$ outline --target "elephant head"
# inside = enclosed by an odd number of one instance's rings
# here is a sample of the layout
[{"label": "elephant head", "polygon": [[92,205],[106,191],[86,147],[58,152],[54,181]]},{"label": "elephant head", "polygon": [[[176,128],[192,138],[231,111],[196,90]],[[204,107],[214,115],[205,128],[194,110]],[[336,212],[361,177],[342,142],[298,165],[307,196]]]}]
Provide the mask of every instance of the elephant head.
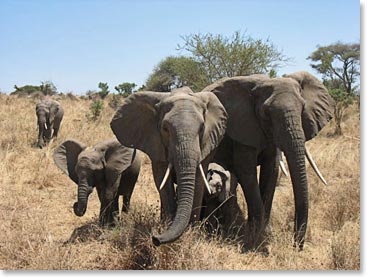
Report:
[{"label": "elephant head", "polygon": [[211,193],[209,197],[218,199],[219,202],[222,203],[230,196],[231,192],[231,175],[229,171],[224,169],[222,166],[216,163],[210,163],[208,169],[207,178]]},{"label": "elephant head", "polygon": [[332,118],[334,103],[327,90],[319,80],[307,72],[299,72],[279,78],[270,78],[264,75],[255,75],[243,77],[225,78],[207,87],[203,91],[211,91],[216,94],[228,112],[227,134],[234,140],[246,145],[256,148],[260,152],[270,141],[285,154],[290,171],[295,201],[295,219],[296,240],[302,244],[307,224],[308,210],[308,188],[304,158],[305,152],[305,142],[316,136],[328,121]]},{"label": "elephant head", "polygon": [[60,104],[56,101],[46,99],[48,100],[43,100],[36,105],[36,112],[38,124],[39,132],[38,141],[37,146],[41,148],[43,147],[44,139],[49,140],[51,139],[51,134],[55,117],[58,112],[60,108]]},{"label": "elephant head", "polygon": [[178,189],[177,210],[173,222],[163,234],[152,237],[155,245],[173,241],[179,237],[187,227],[192,212],[197,170],[203,160],[217,147],[225,132],[227,113],[215,95],[208,92],[194,93],[186,86],[170,93],[148,92],[139,92],[129,96],[115,114],[111,122],[111,128],[121,144],[131,147],[135,147],[148,154],[152,162],[165,162],[174,170],[177,181]]},{"label": "elephant head", "polygon": [[88,148],[86,144],[80,142],[75,140],[67,140],[55,148],[53,157],[56,165],[78,185],[78,201],[74,203],[74,213],[78,216],[83,216],[87,208],[88,197],[95,186],[100,186],[106,183],[115,184],[123,171],[131,165],[133,153],[133,149],[122,147],[118,141],[112,139],[97,144]]}]

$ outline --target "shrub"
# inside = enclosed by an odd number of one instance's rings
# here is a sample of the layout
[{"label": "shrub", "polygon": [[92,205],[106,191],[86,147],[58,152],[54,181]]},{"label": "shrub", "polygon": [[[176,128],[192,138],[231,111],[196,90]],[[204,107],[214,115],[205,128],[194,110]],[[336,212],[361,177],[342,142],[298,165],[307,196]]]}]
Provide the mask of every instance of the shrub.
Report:
[{"label": "shrub", "polygon": [[90,114],[89,112],[86,116],[88,120],[92,121],[96,121],[100,116],[104,107],[103,102],[103,101],[98,99],[98,100],[93,101],[91,105],[90,106]]}]

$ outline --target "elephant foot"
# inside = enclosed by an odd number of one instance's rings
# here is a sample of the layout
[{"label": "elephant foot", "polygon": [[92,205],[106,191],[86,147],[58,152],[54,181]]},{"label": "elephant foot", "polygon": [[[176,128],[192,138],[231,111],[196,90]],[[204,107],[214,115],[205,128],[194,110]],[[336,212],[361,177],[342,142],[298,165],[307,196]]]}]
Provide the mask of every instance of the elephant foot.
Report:
[{"label": "elephant foot", "polygon": [[105,214],[101,216],[100,215],[99,223],[101,227],[113,228],[116,227],[120,219],[119,216],[118,212],[113,212],[111,213]]}]

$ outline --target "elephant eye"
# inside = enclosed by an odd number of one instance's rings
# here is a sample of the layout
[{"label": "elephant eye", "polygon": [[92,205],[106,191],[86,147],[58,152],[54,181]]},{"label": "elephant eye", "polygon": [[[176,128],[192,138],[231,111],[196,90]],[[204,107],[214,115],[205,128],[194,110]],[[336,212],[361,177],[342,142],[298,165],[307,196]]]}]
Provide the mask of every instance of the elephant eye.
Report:
[{"label": "elephant eye", "polygon": [[265,120],[269,120],[270,118],[269,112],[269,108],[265,105],[263,105],[260,109],[259,113],[261,117]]},{"label": "elephant eye", "polygon": [[169,127],[167,123],[165,122],[163,122],[161,129],[164,134],[168,136],[169,134]]}]

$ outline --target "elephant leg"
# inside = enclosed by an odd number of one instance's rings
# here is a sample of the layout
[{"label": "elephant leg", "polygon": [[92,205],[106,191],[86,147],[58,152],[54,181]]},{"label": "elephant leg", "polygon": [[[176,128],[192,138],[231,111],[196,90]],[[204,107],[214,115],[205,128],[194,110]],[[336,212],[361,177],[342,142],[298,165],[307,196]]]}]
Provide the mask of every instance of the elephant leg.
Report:
[{"label": "elephant leg", "polygon": [[111,211],[112,217],[112,221],[114,222],[118,222],[119,220],[119,195],[117,195],[114,199],[111,207],[112,209],[112,213]]},{"label": "elephant leg", "polygon": [[99,218],[100,224],[101,226],[112,225],[113,225],[114,219],[114,212],[118,214],[118,198],[117,191],[107,187],[101,191],[97,190],[101,203],[100,214]]},{"label": "elephant leg", "polygon": [[128,213],[128,212],[130,205],[130,200],[134,190],[138,177],[139,173],[135,171],[137,170],[135,169],[130,168],[123,172],[120,179],[119,192],[120,195],[123,195],[123,201],[122,212]]},{"label": "elephant leg", "polygon": [[246,199],[248,210],[248,217],[249,229],[252,242],[251,241],[252,247],[256,246],[260,241],[259,241],[262,235],[264,223],[264,208],[262,203],[260,191],[257,178],[257,154],[256,149],[236,143],[235,142],[234,155],[234,168],[235,174],[240,184]]},{"label": "elephant leg", "polygon": [[260,166],[260,190],[261,196],[265,211],[265,226],[267,226],[269,222],[272,205],[273,198],[278,177],[279,173],[279,162],[276,156],[276,146],[266,148],[263,153],[263,157]]},{"label": "elephant leg", "polygon": [[129,208],[130,204],[131,193],[129,194],[127,194],[123,195],[123,203],[122,212],[128,213]]},{"label": "elephant leg", "polygon": [[58,130],[58,128],[54,128],[53,131],[52,138],[57,138],[59,128]]},{"label": "elephant leg", "polygon": [[52,125],[47,124],[47,128],[44,132],[44,138],[47,143],[49,142],[51,138],[52,126]]},{"label": "elephant leg", "polygon": [[152,166],[153,176],[157,189],[160,195],[161,207],[161,221],[163,222],[168,221],[172,221],[175,215],[177,207],[176,198],[176,193],[173,184],[172,171],[166,182],[166,184],[160,192],[159,187],[164,177],[167,168],[167,164],[162,162],[152,162]]},{"label": "elephant leg", "polygon": [[59,132],[60,124],[61,123],[60,120],[56,120],[56,118],[54,124],[53,129],[53,133],[52,138],[57,138],[58,132]]}]

